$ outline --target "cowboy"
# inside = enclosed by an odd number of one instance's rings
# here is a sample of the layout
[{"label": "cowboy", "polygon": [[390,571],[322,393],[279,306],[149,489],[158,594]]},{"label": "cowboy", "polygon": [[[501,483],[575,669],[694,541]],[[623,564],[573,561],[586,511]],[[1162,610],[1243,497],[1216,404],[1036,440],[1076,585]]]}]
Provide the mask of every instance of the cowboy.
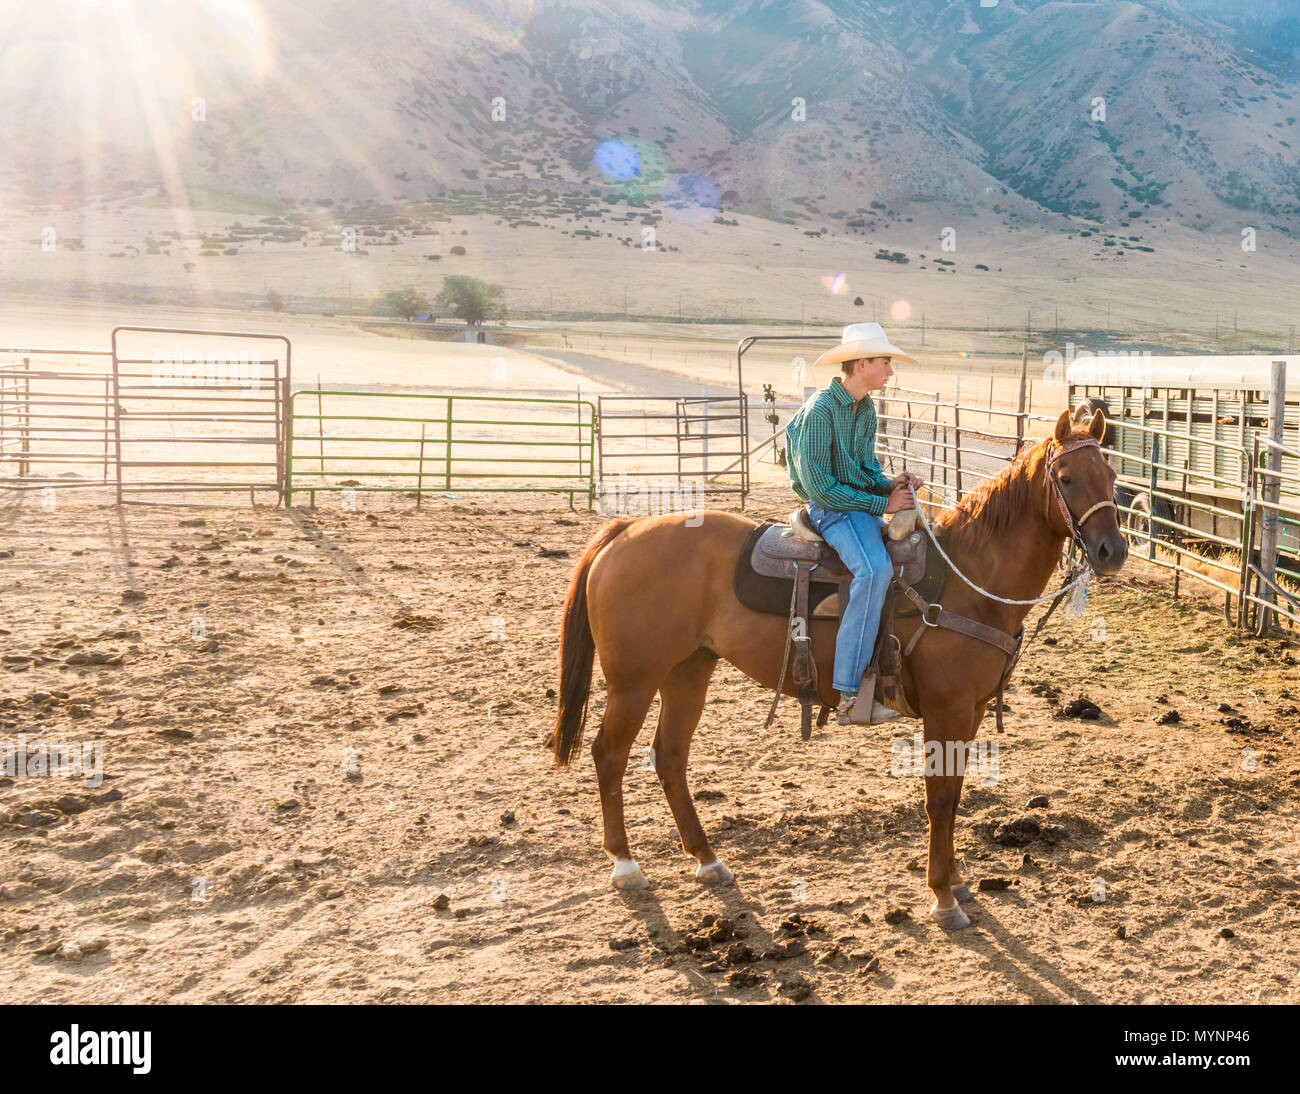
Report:
[{"label": "cowboy", "polygon": [[[833,684],[842,697],[837,711],[839,725],[876,724],[902,716],[874,699],[874,676],[863,679],[876,642],[881,613],[891,577],[891,565],[883,542],[884,516],[914,507],[909,487],[919,491],[924,481],[906,471],[891,479],[884,474],[875,451],[877,415],[869,392],[880,389],[893,374],[892,361],[918,362],[891,343],[879,323],[860,323],[844,327],[841,344],[821,355],[813,365],[840,364],[843,373],[803,404],[786,427],[788,464],[793,491],[807,503],[807,523],[830,544],[853,575],[848,606],[842,611],[835,652]],[[860,688],[870,706],[856,710]]]}]

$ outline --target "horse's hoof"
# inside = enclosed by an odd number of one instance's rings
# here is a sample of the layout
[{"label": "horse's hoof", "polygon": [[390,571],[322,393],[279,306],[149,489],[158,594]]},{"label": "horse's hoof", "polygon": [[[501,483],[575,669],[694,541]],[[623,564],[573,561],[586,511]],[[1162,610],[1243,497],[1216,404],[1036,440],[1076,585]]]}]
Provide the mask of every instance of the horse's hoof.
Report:
[{"label": "horse's hoof", "polygon": [[953,897],[959,904],[968,902],[974,897],[967,883],[963,882],[951,887],[951,892]]},{"label": "horse's hoof", "polygon": [[971,925],[971,920],[958,905],[948,909],[940,909],[937,903],[931,907],[930,916],[942,928],[950,931],[963,929]]},{"label": "horse's hoof", "polygon": [[611,874],[611,882],[616,889],[634,891],[648,888],[649,883],[636,861],[631,859],[621,859],[616,861]]},{"label": "horse's hoof", "polygon": [[734,883],[734,877],[732,873],[719,858],[710,864],[697,866],[696,876],[699,881],[707,885],[728,885]]}]

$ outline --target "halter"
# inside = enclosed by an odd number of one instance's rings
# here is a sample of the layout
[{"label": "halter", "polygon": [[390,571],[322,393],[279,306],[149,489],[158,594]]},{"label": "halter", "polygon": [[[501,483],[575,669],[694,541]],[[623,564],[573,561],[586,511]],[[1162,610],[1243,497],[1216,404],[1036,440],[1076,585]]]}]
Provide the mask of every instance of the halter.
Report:
[{"label": "halter", "polygon": [[1053,495],[1065,522],[1069,535],[1087,558],[1087,549],[1081,534],[1082,525],[1098,510],[1107,508],[1115,510],[1118,520],[1118,509],[1113,499],[1101,500],[1094,504],[1080,517],[1076,519],[1065,500],[1055,464],[1062,455],[1087,447],[1101,448],[1099,441],[1090,435],[1082,438],[1073,439],[1063,443],[1052,440],[1049,450],[1047,465],[1050,486],[1048,502],[1049,511]]}]

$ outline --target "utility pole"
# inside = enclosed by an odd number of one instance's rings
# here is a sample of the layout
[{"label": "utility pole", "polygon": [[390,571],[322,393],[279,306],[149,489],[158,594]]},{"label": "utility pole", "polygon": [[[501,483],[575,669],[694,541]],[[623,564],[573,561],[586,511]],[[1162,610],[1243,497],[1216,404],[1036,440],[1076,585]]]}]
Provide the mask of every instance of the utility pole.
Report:
[{"label": "utility pole", "polygon": [[925,314],[923,311],[921,322],[921,344],[923,347],[926,343],[926,319]]},{"label": "utility pole", "polygon": [[624,303],[624,316],[626,320],[628,313],[628,287],[625,282]]},{"label": "utility pole", "polygon": [[1295,326],[1293,323],[1290,328],[1289,354],[1294,354],[1295,348]]}]

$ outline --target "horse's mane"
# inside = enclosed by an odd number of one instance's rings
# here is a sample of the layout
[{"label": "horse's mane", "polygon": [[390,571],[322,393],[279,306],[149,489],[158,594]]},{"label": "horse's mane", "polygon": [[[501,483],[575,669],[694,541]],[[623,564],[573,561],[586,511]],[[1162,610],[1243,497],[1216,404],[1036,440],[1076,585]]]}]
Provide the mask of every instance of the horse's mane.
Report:
[{"label": "horse's mane", "polygon": [[1034,485],[1044,465],[1048,444],[1045,440],[1023,449],[1002,471],[969,494],[953,509],[946,512],[934,522],[935,531],[947,550],[976,550],[987,545],[987,537],[1008,527],[1031,507],[1042,503],[1041,486],[1035,489]]}]

